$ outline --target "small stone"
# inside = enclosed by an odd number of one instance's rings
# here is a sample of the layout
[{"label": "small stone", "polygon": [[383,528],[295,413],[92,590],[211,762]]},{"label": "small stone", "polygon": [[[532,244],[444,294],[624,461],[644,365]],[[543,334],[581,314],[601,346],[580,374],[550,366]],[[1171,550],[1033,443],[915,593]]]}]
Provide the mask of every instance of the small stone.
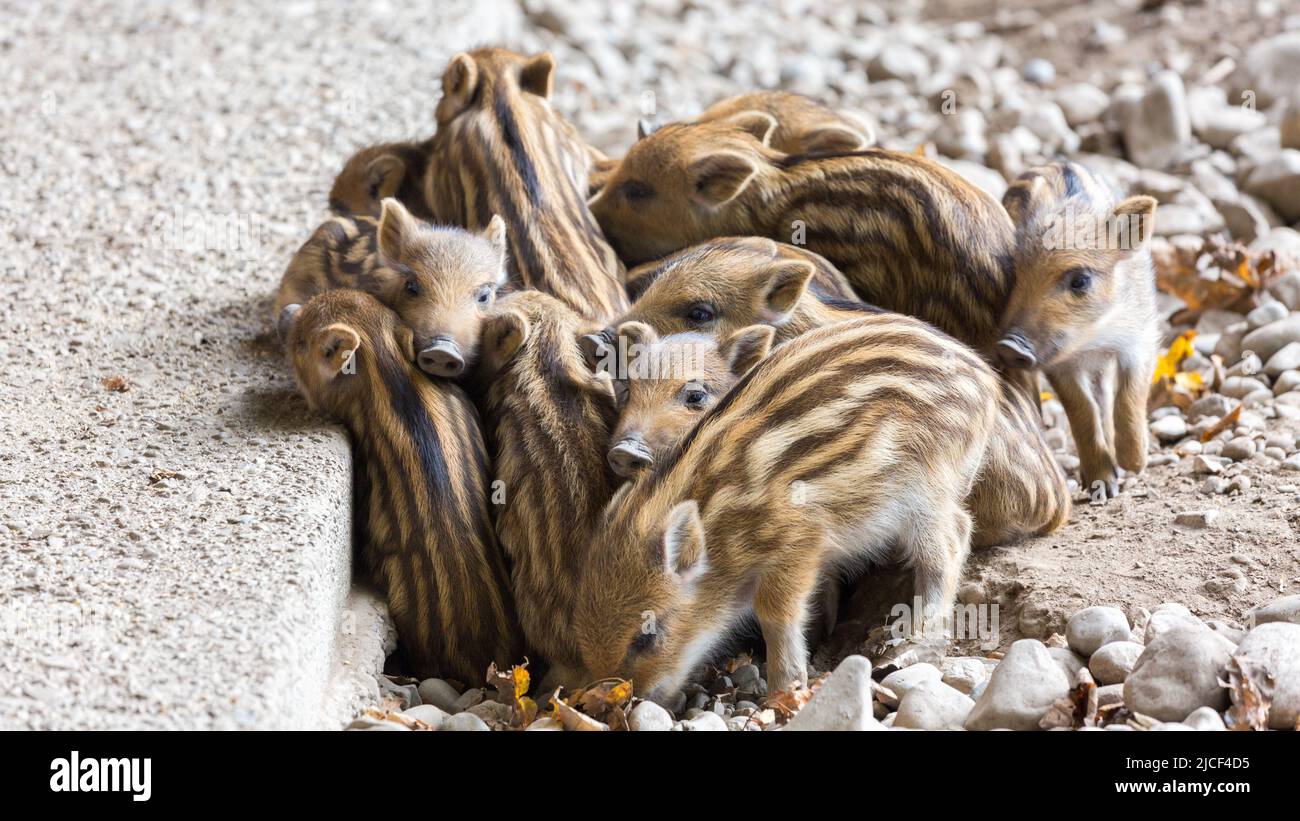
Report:
[{"label": "small stone", "polygon": [[942,675],[942,682],[969,696],[976,686],[987,679],[996,665],[995,660],[979,657],[947,657],[939,665]]},{"label": "small stone", "polygon": [[912,729],[935,730],[961,730],[967,716],[974,706],[974,701],[954,688],[939,681],[928,680],[915,684],[902,698],[897,711],[894,726]]},{"label": "small stone", "polygon": [[1228,480],[1224,488],[1224,493],[1229,495],[1233,494],[1244,493],[1250,490],[1252,486],[1252,481],[1247,475],[1239,475]]},{"label": "small stone", "polygon": [[1236,398],[1241,398],[1260,390],[1267,390],[1267,386],[1257,378],[1237,375],[1226,378],[1220,388],[1221,392],[1226,396]]},{"label": "small stone", "polygon": [[1073,681],[1078,672],[1086,666],[1086,659],[1066,647],[1054,647],[1048,646],[1048,652],[1066,674],[1069,679]]},{"label": "small stone", "polygon": [[1026,62],[1022,72],[1025,79],[1030,82],[1042,86],[1049,85],[1054,82],[1056,75],[1056,70],[1051,62],[1042,58],[1033,58]]},{"label": "small stone", "polygon": [[1156,438],[1165,443],[1174,442],[1187,436],[1187,422],[1178,416],[1165,416],[1151,423],[1150,428],[1151,432]]},{"label": "small stone", "polygon": [[924,681],[939,681],[943,678],[939,668],[929,663],[921,662],[895,671],[884,678],[881,682],[881,686],[893,693],[897,697],[893,700],[882,694],[881,699],[887,705],[896,709],[904,696],[911,688]]},{"label": "small stone", "polygon": [[1123,684],[1113,684],[1111,685],[1102,685],[1097,687],[1098,707],[1102,707],[1123,702]]},{"label": "small stone", "polygon": [[1120,609],[1112,607],[1094,606],[1077,611],[1069,619],[1066,626],[1066,639],[1071,649],[1083,657],[1089,657],[1101,647],[1110,642],[1127,640],[1130,634],[1130,627],[1126,616]]},{"label": "small stone", "polygon": [[681,722],[679,726],[682,731],[720,731],[724,732],[728,730],[725,720],[714,712],[705,711],[691,718]]},{"label": "small stone", "polygon": [[1269,358],[1263,369],[1264,373],[1271,377],[1276,377],[1285,372],[1300,369],[1300,342],[1290,342]]},{"label": "small stone", "polygon": [[1235,438],[1227,442],[1221,452],[1221,456],[1237,461],[1244,461],[1248,460],[1255,455],[1256,449],[1256,444],[1253,439],[1244,436]]},{"label": "small stone", "polygon": [[1220,516],[1220,511],[1213,509],[1196,511],[1188,511],[1177,514],[1175,518],[1175,524],[1181,526],[1200,529],[1213,527]]},{"label": "small stone", "polygon": [[813,697],[785,727],[785,731],[854,730],[879,730],[884,729],[873,714],[872,664],[867,658],[852,654],[844,659]]},{"label": "small stone", "polygon": [[1206,416],[1222,417],[1231,410],[1231,404],[1227,398],[1219,394],[1209,394],[1192,403],[1187,412],[1188,419],[1194,422]]},{"label": "small stone", "polygon": [[1248,327],[1252,331],[1286,318],[1289,314],[1288,308],[1280,302],[1272,302],[1260,306],[1250,311],[1246,316]]},{"label": "small stone", "polygon": [[1211,707],[1205,706],[1196,709],[1184,719],[1183,724],[1195,730],[1202,731],[1225,731],[1226,727],[1223,719],[1219,712]]},{"label": "small stone", "polygon": [[1243,54],[1240,62],[1231,77],[1231,86],[1236,91],[1248,89],[1252,91],[1259,106],[1263,108],[1269,107],[1276,101],[1286,100],[1295,90],[1295,77],[1300,76],[1300,31],[1288,31],[1254,42]]},{"label": "small stone", "polygon": [[629,728],[633,731],[668,731],[672,729],[673,723],[673,717],[662,706],[650,701],[642,701],[633,708],[629,717]]},{"label": "small stone", "polygon": [[536,719],[524,729],[527,731],[564,731],[563,723],[560,720],[547,716],[543,716]]},{"label": "small stone", "polygon": [[1064,87],[1056,92],[1055,99],[1062,110],[1068,124],[1073,127],[1099,119],[1109,104],[1109,96],[1096,86],[1086,83],[1075,83]]},{"label": "small stone", "polygon": [[1236,654],[1263,664],[1274,679],[1273,701],[1269,713],[1269,728],[1274,729],[1295,729],[1300,718],[1300,625],[1278,621],[1259,625],[1248,632],[1236,649]]},{"label": "small stone", "polygon": [[1037,730],[1042,717],[1057,699],[1065,697],[1070,688],[1070,680],[1040,641],[1025,639],[1014,642],[992,674],[965,722],[966,730],[989,730],[1002,728],[1016,730]]},{"label": "small stone", "polygon": [[[1232,644],[1203,625],[1182,623],[1173,626],[1148,640],[1147,645],[1125,682],[1125,704],[1133,711],[1148,715],[1160,721],[1179,721],[1199,707],[1206,706],[1221,710],[1227,707],[1227,692],[1217,683],[1233,650]],[[1153,614],[1153,625],[1160,614]]]},{"label": "small stone", "polygon": [[1275,396],[1279,396],[1300,388],[1300,369],[1284,371],[1278,375],[1274,383],[1273,390]]},{"label": "small stone", "polygon": [[1271,159],[1255,167],[1246,179],[1244,190],[1259,197],[1273,207],[1284,220],[1289,223],[1300,221],[1300,150],[1287,148],[1282,150]]},{"label": "small stone", "polygon": [[450,716],[441,723],[440,731],[489,731],[488,725],[478,716],[469,712],[461,712]]},{"label": "small stone", "polygon": [[738,691],[749,692],[756,692],[760,681],[760,675],[758,667],[753,664],[746,664],[738,667],[731,675],[732,682]]},{"label": "small stone", "polygon": [[868,67],[868,76],[871,81],[890,80],[900,80],[910,85],[915,86],[930,73],[930,63],[926,55],[913,47],[902,43],[893,43],[885,46]]},{"label": "small stone", "polygon": [[1291,343],[1300,341],[1300,314],[1293,314],[1287,318],[1259,328],[1246,334],[1241,343],[1242,350],[1249,350],[1266,362],[1276,353]]},{"label": "small stone", "polygon": [[458,697],[454,705],[454,709],[446,711],[455,714],[468,709],[482,702],[485,697],[485,691],[481,688],[474,688],[467,691]]},{"label": "small stone", "polygon": [[444,680],[437,678],[432,678],[419,682],[418,691],[422,703],[433,705],[448,714],[455,714],[461,710],[456,703],[460,696],[456,689]]},{"label": "small stone", "polygon": [[[1216,476],[1208,476],[1199,488],[1199,492],[1205,495],[1216,495],[1224,493],[1228,484],[1228,480],[1222,477]],[[1300,469],[1299,465],[1296,469]]]},{"label": "small stone", "polygon": [[[1268,293],[1289,310],[1294,311],[1300,310],[1300,270],[1290,270],[1274,280],[1269,284]],[[1294,235],[1292,242],[1296,251],[1300,252],[1300,235],[1290,229],[1284,229],[1278,236],[1284,236],[1287,231]],[[1273,231],[1268,238],[1273,239]],[[1295,256],[1300,256],[1298,252]]]},{"label": "small stone", "polygon": [[479,717],[490,725],[494,722],[504,724],[510,723],[512,710],[510,705],[495,701],[483,701],[478,704],[471,706],[465,711]]},{"label": "small stone", "polygon": [[1181,158],[1184,146],[1191,141],[1191,126],[1182,78],[1175,71],[1166,71],[1156,76],[1136,104],[1126,108],[1123,126],[1124,142],[1132,161],[1144,168],[1164,168]]},{"label": "small stone", "polygon": [[419,720],[427,724],[434,730],[438,730],[449,714],[433,704],[421,704],[403,711],[403,715]]},{"label": "small stone", "polygon": [[1143,634],[1143,643],[1149,644],[1158,636],[1176,626],[1181,625],[1200,627],[1206,626],[1184,606],[1172,603],[1165,603],[1153,609]]},{"label": "small stone", "polygon": [[384,695],[397,698],[401,700],[400,710],[405,710],[422,703],[416,685],[399,685],[393,682],[386,676],[379,676],[377,679],[380,691]]},{"label": "small stone", "polygon": [[1098,685],[1121,684],[1128,676],[1144,650],[1143,645],[1126,640],[1112,642],[1103,646],[1096,651],[1089,660],[1088,668]]},{"label": "small stone", "polygon": [[1196,475],[1205,475],[1212,476],[1221,473],[1223,469],[1222,463],[1217,458],[1208,456],[1202,454],[1194,457],[1192,463],[1192,472]]},{"label": "small stone", "polygon": [[1300,594],[1296,594],[1277,599],[1250,612],[1251,623],[1258,625],[1277,622],[1283,622],[1300,625]]}]

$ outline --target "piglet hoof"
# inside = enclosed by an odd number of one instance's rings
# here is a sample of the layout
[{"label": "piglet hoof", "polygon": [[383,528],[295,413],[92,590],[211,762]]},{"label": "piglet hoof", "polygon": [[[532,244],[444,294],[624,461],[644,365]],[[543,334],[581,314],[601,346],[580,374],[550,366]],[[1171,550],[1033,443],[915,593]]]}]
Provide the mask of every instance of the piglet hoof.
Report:
[{"label": "piglet hoof", "polygon": [[1118,497],[1120,490],[1119,480],[1114,472],[1105,475],[1084,478],[1084,487],[1092,503],[1102,504],[1111,499]]}]

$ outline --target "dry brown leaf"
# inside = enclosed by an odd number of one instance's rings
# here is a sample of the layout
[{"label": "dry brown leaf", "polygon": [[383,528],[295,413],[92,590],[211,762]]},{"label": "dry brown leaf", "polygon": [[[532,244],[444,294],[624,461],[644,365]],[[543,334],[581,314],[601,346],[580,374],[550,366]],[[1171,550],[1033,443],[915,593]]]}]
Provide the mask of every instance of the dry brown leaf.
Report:
[{"label": "dry brown leaf", "polygon": [[151,473],[148,479],[149,485],[155,485],[165,480],[172,479],[184,479],[183,475],[177,472],[162,468],[158,468]]},{"label": "dry brown leaf", "polygon": [[1075,683],[1066,696],[1056,701],[1040,721],[1040,728],[1047,729],[1066,727],[1077,729],[1087,726],[1097,726],[1098,716],[1098,700],[1095,681],[1086,667],[1080,669],[1076,676]]},{"label": "dry brown leaf", "polygon": [[122,375],[116,375],[99,380],[102,386],[108,391],[122,393],[129,391],[131,387],[131,383]]},{"label": "dry brown leaf", "polygon": [[813,697],[829,675],[824,674],[809,682],[808,686],[797,685],[792,688],[769,694],[767,701],[767,706],[774,711],[779,722],[785,723],[792,719]]},{"label": "dry brown leaf", "polygon": [[581,712],[558,697],[561,689],[557,688],[550,698],[550,703],[562,725],[566,731],[608,731],[611,727]]},{"label": "dry brown leaf", "polygon": [[1267,730],[1275,682],[1273,676],[1262,663],[1241,655],[1232,655],[1226,669],[1228,680],[1219,683],[1228,689],[1232,704],[1225,717],[1225,722],[1229,730]]},{"label": "dry brown leaf", "polygon": [[487,685],[495,688],[498,694],[498,700],[511,706],[511,726],[526,727],[537,717],[539,710],[535,702],[526,696],[531,683],[527,669],[529,662],[526,658],[523,664],[512,666],[508,672],[499,672],[494,662],[489,666],[486,678]]},{"label": "dry brown leaf", "polygon": [[399,723],[411,730],[426,731],[432,731],[432,726],[423,721],[404,714],[391,708],[390,702],[394,702],[400,707],[401,703],[400,699],[385,698],[381,707],[367,707],[362,714],[375,720]]},{"label": "dry brown leaf", "polygon": [[1152,247],[1152,255],[1156,270],[1159,289],[1176,297],[1187,305],[1187,309],[1176,314],[1170,320],[1175,324],[1186,324],[1207,309],[1217,308],[1245,313],[1254,307],[1257,294],[1275,265],[1272,253],[1252,253],[1240,243],[1226,243],[1218,237],[1207,238],[1199,247],[1162,242]]},{"label": "dry brown leaf", "polygon": [[1218,422],[1200,436],[1202,442],[1208,442],[1224,431],[1235,426],[1242,412],[1243,404],[1239,403],[1234,409],[1229,412]]},{"label": "dry brown leaf", "polygon": [[614,730],[627,729],[627,710],[631,705],[633,689],[632,682],[621,679],[610,679],[597,682],[576,694],[570,702],[572,706],[579,708],[583,713],[604,723]]},{"label": "dry brown leaf", "polygon": [[1117,723],[1126,723],[1136,715],[1131,711],[1121,702],[1117,702],[1098,709],[1097,714],[1098,725],[1103,727]]}]

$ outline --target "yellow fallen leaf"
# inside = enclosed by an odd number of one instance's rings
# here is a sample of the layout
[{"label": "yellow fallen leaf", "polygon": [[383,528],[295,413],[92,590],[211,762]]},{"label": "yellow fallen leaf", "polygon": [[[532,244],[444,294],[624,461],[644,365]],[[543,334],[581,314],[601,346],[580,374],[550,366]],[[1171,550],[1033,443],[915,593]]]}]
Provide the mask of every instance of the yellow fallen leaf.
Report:
[{"label": "yellow fallen leaf", "polygon": [[1040,401],[1045,402],[1050,401],[1054,398],[1054,394],[1048,391],[1041,391],[1040,394]]},{"label": "yellow fallen leaf", "polygon": [[1174,377],[1174,381],[1177,386],[1185,389],[1194,393],[1198,392],[1204,388],[1204,380],[1202,376],[1199,372],[1191,371],[1193,372],[1179,372]]},{"label": "yellow fallen leaf", "polygon": [[1195,330],[1188,330],[1175,339],[1171,344],[1167,351],[1159,356],[1152,380],[1153,383],[1159,382],[1163,377],[1174,378],[1179,372],[1178,368],[1181,362],[1194,352],[1192,341],[1196,335]]}]

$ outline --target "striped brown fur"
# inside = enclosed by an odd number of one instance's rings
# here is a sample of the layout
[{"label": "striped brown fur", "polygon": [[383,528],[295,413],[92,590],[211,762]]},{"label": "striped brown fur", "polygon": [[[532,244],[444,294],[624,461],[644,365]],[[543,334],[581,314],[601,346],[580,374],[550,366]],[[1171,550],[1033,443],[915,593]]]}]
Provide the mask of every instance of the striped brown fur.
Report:
[{"label": "striped brown fur", "polygon": [[[818,153],[861,150],[870,147],[875,141],[874,132],[869,126],[818,101],[804,95],[784,91],[764,90],[731,97],[716,102],[695,118],[692,122],[707,122],[726,119],[750,111],[764,112],[776,122],[769,141],[772,147],[788,154]],[[594,167],[590,177],[589,194],[593,196],[605,186],[619,161],[603,158]],[[638,139],[642,139],[654,130],[644,121],[638,125]]]},{"label": "striped brown fur", "polygon": [[609,377],[599,378],[588,368],[577,341],[589,325],[558,300],[536,291],[519,291],[501,300],[483,330],[484,419],[494,463],[499,497],[495,498],[498,536],[512,562],[512,587],[530,648],[552,664],[552,680],[572,685],[580,684],[581,663],[572,625],[577,579],[590,554],[593,526],[613,489],[614,479],[605,462],[606,445],[617,415]]},{"label": "striped brown fur", "polygon": [[792,92],[767,90],[748,93],[725,99],[713,104],[696,118],[694,122],[709,122],[727,119],[745,112],[760,111],[770,115],[776,123],[768,142],[773,148],[787,154],[798,154],[856,151],[868,148],[875,142],[874,134],[868,126],[812,98]]},{"label": "striped brown fur", "polygon": [[[676,253],[635,271],[652,282],[623,318],[624,323],[647,325],[662,335],[706,334],[717,340],[727,339],[758,322],[773,326],[778,345],[814,329],[854,319],[880,309],[859,302],[824,298],[811,288],[818,274],[809,262],[775,254],[770,241],[755,239],[749,241],[713,240]],[[967,504],[975,519],[974,546],[982,547],[1055,531],[1067,520],[1072,506],[1064,475],[1043,436],[1039,409],[1033,397],[1004,381],[998,397],[998,415],[984,464]],[[646,404],[655,401],[655,392],[642,388],[641,406],[629,419],[627,406],[623,410],[612,448],[637,435],[648,446],[650,460],[661,456],[689,427],[689,413],[656,412]],[[643,467],[633,440],[612,457],[632,467]],[[670,399],[661,387],[658,398],[665,403]]]},{"label": "striped brown fur", "polygon": [[1158,321],[1155,302],[1155,278],[1148,241],[1153,230],[1156,200],[1142,195],[1117,202],[1109,188],[1079,164],[1063,161],[1027,171],[1008,189],[1003,201],[1017,222],[1016,285],[1008,301],[997,351],[1007,368],[1042,369],[1064,406],[1078,450],[1082,483],[1094,498],[1105,499],[1119,492],[1119,468],[1137,473],[1145,467],[1148,447],[1146,403],[1157,354]]},{"label": "striped brown fur", "polygon": [[800,244],[828,259],[844,273],[862,300],[923,319],[991,357],[1002,313],[1014,283],[1012,260],[1015,232],[1006,212],[994,199],[945,167],[919,156],[876,149],[844,153],[790,155],[770,147],[773,118],[762,112],[746,112],[707,123],[667,125],[634,145],[591,206],[605,233],[628,264],[637,264],[714,237],[747,233]]},{"label": "striped brown fur", "polygon": [[329,209],[336,214],[344,216],[379,216],[383,198],[395,197],[416,217],[431,221],[433,217],[425,199],[424,179],[428,171],[432,139],[419,142],[402,142],[378,144],[360,149],[349,158],[333,182],[329,197]]},{"label": "striped brown fur", "polygon": [[[788,260],[803,260],[814,266],[814,274],[808,286],[812,292],[826,299],[856,301],[857,297],[850,284],[841,272],[825,258],[806,249],[784,243],[779,243],[760,236],[718,238],[698,247],[703,253],[734,248],[740,253],[766,254],[769,258],[776,256]],[[628,272],[626,282],[629,296],[635,303],[662,272],[670,269],[667,263],[671,260],[674,265],[689,264],[693,261],[689,249],[664,259],[642,264]]]},{"label": "striped brown fur", "polygon": [[476,410],[461,388],[450,382],[430,379],[412,365],[413,334],[397,316],[369,295],[349,288],[323,292],[288,317],[287,347],[301,391],[312,407],[344,423],[351,432],[355,463],[354,526],[366,570],[388,601],[409,673],[420,677],[445,676],[468,682],[480,681],[490,663],[505,665],[519,661],[521,650],[504,557],[495,538],[487,503],[490,467]]},{"label": "striped brown fur", "polygon": [[959,576],[969,547],[970,518],[961,505],[980,464],[995,414],[987,398],[998,386],[997,376],[971,350],[913,318],[880,313],[815,330],[777,348],[705,415],[670,456],[617,493],[600,522],[600,544],[585,569],[575,631],[591,674],[630,676],[638,690],[652,698],[675,691],[726,634],[753,612],[767,642],[769,683],[775,690],[806,678],[805,621],[817,581],[833,568],[892,558],[895,544],[913,571],[927,621],[951,611]]},{"label": "striped brown fur", "polygon": [[274,306],[277,318],[288,305],[304,304],[319,292],[334,288],[354,288],[369,293],[394,310],[415,333],[417,365],[432,375],[457,379],[476,364],[480,325],[483,315],[495,302],[498,290],[505,282],[505,226],[499,218],[492,219],[481,236],[459,228],[433,225],[415,218],[395,199],[385,199],[380,218],[335,216],[320,226],[296,254],[284,274]]},{"label": "striped brown fur", "polygon": [[511,281],[517,286],[536,289],[556,297],[585,318],[607,320],[623,312],[627,303],[622,284],[623,269],[586,205],[589,171],[600,156],[580,140],[572,126],[552,108],[549,99],[555,63],[549,54],[527,57],[498,49],[482,49],[454,56],[443,77],[443,96],[437,107],[438,131],[434,139],[432,167],[426,178],[426,198],[438,219],[472,228],[484,226],[493,214],[501,214],[507,223],[512,264]]}]

